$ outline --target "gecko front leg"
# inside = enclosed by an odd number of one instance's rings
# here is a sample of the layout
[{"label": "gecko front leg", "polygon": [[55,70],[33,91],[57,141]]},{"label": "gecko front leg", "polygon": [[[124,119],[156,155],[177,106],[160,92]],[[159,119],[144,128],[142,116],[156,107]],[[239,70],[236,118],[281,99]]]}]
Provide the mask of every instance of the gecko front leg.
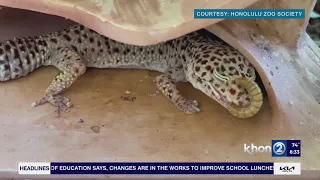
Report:
[{"label": "gecko front leg", "polygon": [[77,52],[73,51],[68,48],[58,48],[58,50],[53,54],[52,59],[52,65],[58,68],[61,72],[57,74],[55,78],[45,92],[44,97],[37,101],[33,102],[31,106],[35,107],[43,104],[47,102],[51,104],[56,108],[54,113],[56,117],[60,117],[60,110],[66,111],[70,106],[71,108],[71,103],[69,99],[61,95],[62,92],[72,85],[75,80],[85,72],[86,67],[84,62]]},{"label": "gecko front leg", "polygon": [[173,102],[176,107],[180,110],[188,114],[194,114],[200,112],[200,107],[199,103],[195,100],[189,100],[184,97],[180,94],[180,92],[176,87],[175,83],[170,76],[171,75],[166,75],[164,74],[157,77],[156,77],[155,81],[158,88],[171,102]]}]

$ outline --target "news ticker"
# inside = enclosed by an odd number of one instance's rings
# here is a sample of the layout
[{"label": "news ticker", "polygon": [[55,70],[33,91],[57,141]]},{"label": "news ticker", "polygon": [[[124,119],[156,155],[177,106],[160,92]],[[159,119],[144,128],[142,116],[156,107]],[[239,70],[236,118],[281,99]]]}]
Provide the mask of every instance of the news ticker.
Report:
[{"label": "news ticker", "polygon": [[188,163],[180,162],[172,163],[154,162],[150,163],[144,162],[102,162],[19,162],[19,174],[24,175],[47,175],[62,174],[66,175],[83,174],[127,174],[129,175],[150,174],[148,175],[165,174],[169,175],[176,174],[184,175],[191,174],[195,175],[206,174],[255,174],[284,175],[301,175],[301,164],[296,162],[297,163],[289,162],[291,163],[267,162],[222,162],[210,163],[206,162],[196,163]]},{"label": "news ticker", "polygon": [[194,9],[194,19],[304,19],[305,17],[305,9]]}]

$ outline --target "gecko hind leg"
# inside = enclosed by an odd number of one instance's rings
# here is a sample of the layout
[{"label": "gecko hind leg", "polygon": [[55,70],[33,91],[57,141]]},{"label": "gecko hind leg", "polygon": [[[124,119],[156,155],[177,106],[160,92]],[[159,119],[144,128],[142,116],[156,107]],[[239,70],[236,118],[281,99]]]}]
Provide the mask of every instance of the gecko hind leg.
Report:
[{"label": "gecko hind leg", "polygon": [[164,74],[156,77],[155,81],[158,88],[170,101],[174,103],[174,104],[179,110],[184,112],[188,114],[194,114],[200,112],[200,107],[199,103],[195,100],[189,100],[184,97],[180,94],[180,92],[176,87],[175,83],[170,77],[170,76]]},{"label": "gecko hind leg", "polygon": [[84,62],[77,52],[73,51],[68,48],[61,48],[57,50],[53,57],[53,65],[58,68],[61,72],[55,78],[50,85],[46,90],[44,96],[40,99],[32,103],[31,106],[34,107],[44,104],[48,102],[55,107],[54,115],[59,118],[61,110],[66,111],[70,108],[72,104],[68,98],[61,95],[62,92],[72,85],[75,80],[80,76],[85,73],[86,67]]}]

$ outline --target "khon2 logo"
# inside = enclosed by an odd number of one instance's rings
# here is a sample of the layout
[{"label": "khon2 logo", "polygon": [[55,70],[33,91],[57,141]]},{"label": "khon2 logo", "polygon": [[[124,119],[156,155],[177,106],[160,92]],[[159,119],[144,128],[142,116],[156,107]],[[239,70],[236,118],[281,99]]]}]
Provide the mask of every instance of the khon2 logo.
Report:
[{"label": "khon2 logo", "polygon": [[300,157],[301,155],[301,141],[299,140],[272,140],[272,157]]},{"label": "khon2 logo", "polygon": [[244,147],[244,152],[245,152],[251,155],[257,153],[271,153],[272,157],[300,157],[301,155],[301,141],[299,140],[272,140],[272,146],[256,146],[256,145],[252,143],[248,145],[245,142]]}]

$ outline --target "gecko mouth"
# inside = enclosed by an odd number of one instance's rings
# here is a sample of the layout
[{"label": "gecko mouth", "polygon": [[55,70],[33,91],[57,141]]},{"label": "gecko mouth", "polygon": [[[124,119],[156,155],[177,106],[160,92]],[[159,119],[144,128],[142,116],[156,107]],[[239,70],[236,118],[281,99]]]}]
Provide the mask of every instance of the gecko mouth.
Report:
[{"label": "gecko mouth", "polygon": [[232,115],[239,118],[248,118],[253,116],[258,113],[262,106],[263,102],[263,98],[262,93],[260,88],[255,82],[248,78],[237,78],[235,80],[237,84],[241,84],[248,92],[251,98],[251,101],[249,105],[245,106],[239,106],[229,101],[221,95],[222,94],[218,91],[210,84],[209,85],[213,91],[212,96],[214,96],[213,98],[217,100],[223,107],[227,108]]}]

